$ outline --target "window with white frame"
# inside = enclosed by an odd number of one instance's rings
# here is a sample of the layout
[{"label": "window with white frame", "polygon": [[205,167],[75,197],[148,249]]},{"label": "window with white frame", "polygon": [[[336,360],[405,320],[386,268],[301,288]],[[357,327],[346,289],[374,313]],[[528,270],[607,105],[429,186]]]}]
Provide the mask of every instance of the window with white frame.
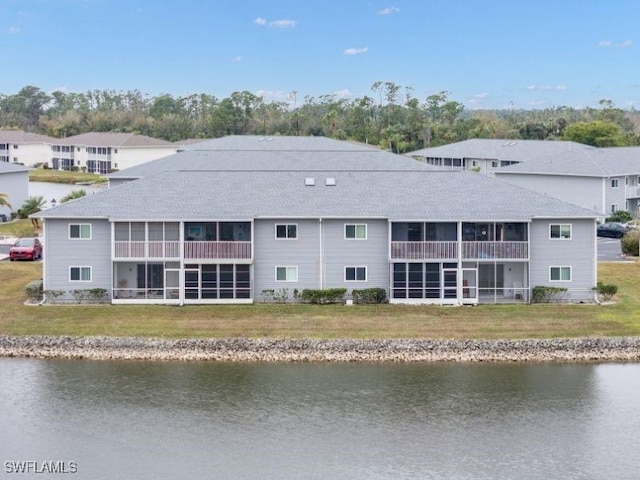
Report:
[{"label": "window with white frame", "polygon": [[618,188],[618,179],[613,178],[615,179],[611,179],[611,187],[614,188]]},{"label": "window with white frame", "polygon": [[276,239],[297,239],[297,224],[278,224],[275,226],[276,230]]},{"label": "window with white frame", "polygon": [[619,210],[619,204],[611,204],[611,213],[614,213]]},{"label": "window with white frame", "polygon": [[91,239],[91,224],[69,224],[69,239]]},{"label": "window with white frame", "polygon": [[92,271],[91,267],[87,266],[70,266],[69,269],[69,282],[91,282],[92,276]]},{"label": "window with white frame", "polygon": [[498,166],[498,162],[496,161],[492,161],[491,164],[492,168],[497,168]]},{"label": "window with white frame", "polygon": [[298,282],[298,266],[275,266],[276,276],[276,281],[283,282]]},{"label": "window with white frame", "polygon": [[550,239],[571,239],[572,232],[572,228],[571,224],[550,224]]},{"label": "window with white frame", "polygon": [[346,282],[354,282],[358,281],[367,282],[367,266],[346,266],[345,269],[345,278],[344,276]]},{"label": "window with white frame", "polygon": [[550,281],[554,282],[558,281],[571,281],[571,266],[551,266],[550,269],[550,273],[549,277]]},{"label": "window with white frame", "polygon": [[363,240],[367,238],[367,224],[345,224],[345,239],[354,239]]}]

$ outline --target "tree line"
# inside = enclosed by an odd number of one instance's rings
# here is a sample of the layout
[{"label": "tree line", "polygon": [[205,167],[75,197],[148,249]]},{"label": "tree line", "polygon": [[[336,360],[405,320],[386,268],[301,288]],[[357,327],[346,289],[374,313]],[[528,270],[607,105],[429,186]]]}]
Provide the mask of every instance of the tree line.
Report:
[{"label": "tree line", "polygon": [[468,110],[445,91],[432,94],[423,99],[417,98],[412,88],[378,80],[371,87],[371,95],[348,99],[333,95],[307,96],[298,100],[296,92],[291,92],[285,101],[268,101],[248,91],[238,91],[223,99],[204,93],[176,97],[170,94],[150,96],[138,91],[93,90],[82,93],[56,91],[49,94],[34,86],[26,86],[14,94],[0,94],[0,129],[18,129],[60,138],[87,132],[130,132],[173,141],[195,138],[214,138],[232,134],[322,136],[369,143],[399,153],[476,138],[521,139],[565,139],[596,146],[627,146],[640,145],[640,116],[636,110],[622,110],[606,99],[601,100],[598,108],[577,109],[564,106],[541,109]]}]

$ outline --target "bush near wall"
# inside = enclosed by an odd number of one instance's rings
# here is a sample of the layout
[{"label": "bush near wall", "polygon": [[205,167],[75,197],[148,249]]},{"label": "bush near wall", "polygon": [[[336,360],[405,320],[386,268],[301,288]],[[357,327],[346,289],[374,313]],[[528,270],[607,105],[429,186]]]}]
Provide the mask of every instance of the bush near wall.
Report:
[{"label": "bush near wall", "polygon": [[532,303],[545,303],[558,302],[564,300],[567,294],[568,289],[565,287],[539,286],[534,286],[531,291],[531,299]]},{"label": "bush near wall", "polygon": [[37,280],[34,280],[28,283],[26,287],[26,293],[27,299],[31,302],[38,302],[42,300],[43,296],[43,282],[42,278]]},{"label": "bush near wall", "polygon": [[327,289],[303,289],[300,298],[303,302],[308,303],[320,304],[325,303],[336,303],[341,302],[346,294],[347,290],[346,288],[331,288]]},{"label": "bush near wall", "polygon": [[365,289],[356,289],[352,290],[352,299],[355,304],[377,304],[386,303],[387,299],[386,290],[382,288],[369,288]]}]

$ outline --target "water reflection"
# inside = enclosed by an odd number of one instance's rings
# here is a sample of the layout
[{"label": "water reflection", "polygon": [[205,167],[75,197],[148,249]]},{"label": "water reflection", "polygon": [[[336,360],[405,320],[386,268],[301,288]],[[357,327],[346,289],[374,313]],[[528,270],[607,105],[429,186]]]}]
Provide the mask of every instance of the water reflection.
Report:
[{"label": "water reflection", "polygon": [[640,419],[634,407],[639,388],[632,380],[640,373],[639,365],[546,364],[540,365],[492,364],[465,365],[447,364],[249,364],[51,361],[0,359],[1,423],[0,443],[9,445],[10,456],[77,460],[80,478],[440,478],[634,478],[629,472],[640,470],[632,435],[639,430]]}]

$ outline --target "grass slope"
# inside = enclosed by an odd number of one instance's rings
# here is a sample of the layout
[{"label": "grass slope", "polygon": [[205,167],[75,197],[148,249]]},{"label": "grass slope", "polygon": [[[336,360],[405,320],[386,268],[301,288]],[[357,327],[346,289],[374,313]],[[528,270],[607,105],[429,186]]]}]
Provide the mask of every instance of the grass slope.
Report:
[{"label": "grass slope", "polygon": [[637,286],[640,269],[640,263],[599,265],[600,280],[618,285],[617,303],[613,305],[483,305],[475,307],[404,306],[280,305],[159,306],[138,305],[124,306],[101,305],[39,306],[24,306],[24,287],[29,281],[41,277],[41,263],[15,262],[0,262],[0,335],[69,335],[73,336],[102,335],[178,338],[276,337],[287,338],[355,338],[359,339],[408,338],[460,339],[539,338],[640,335],[640,291]]}]

